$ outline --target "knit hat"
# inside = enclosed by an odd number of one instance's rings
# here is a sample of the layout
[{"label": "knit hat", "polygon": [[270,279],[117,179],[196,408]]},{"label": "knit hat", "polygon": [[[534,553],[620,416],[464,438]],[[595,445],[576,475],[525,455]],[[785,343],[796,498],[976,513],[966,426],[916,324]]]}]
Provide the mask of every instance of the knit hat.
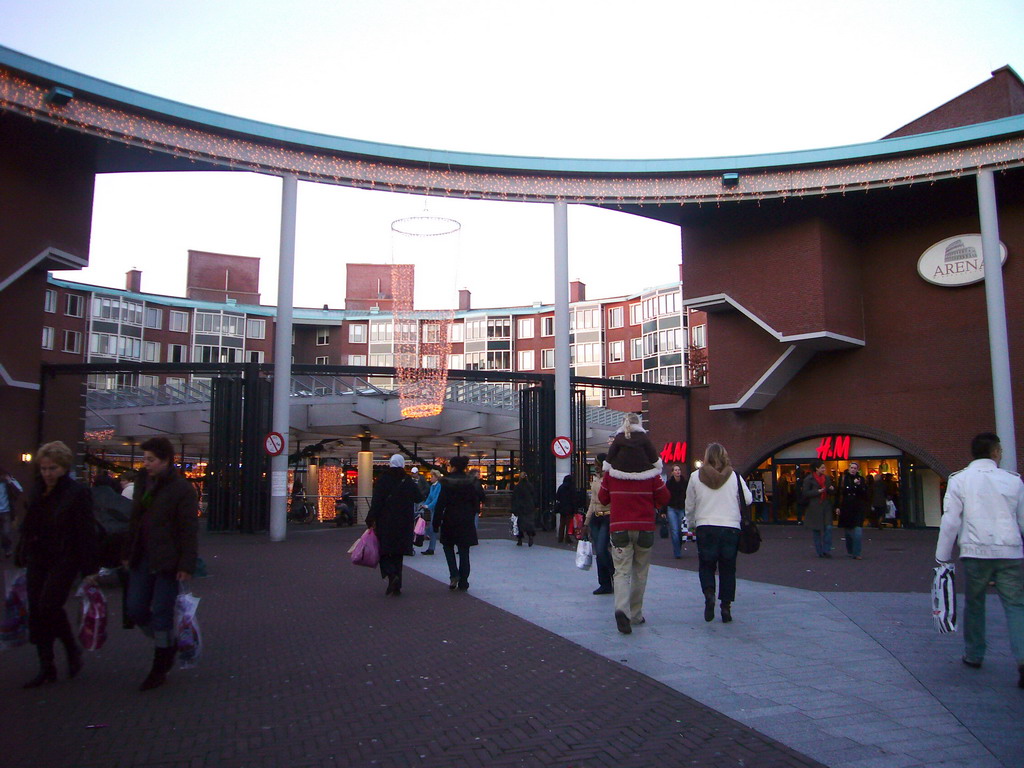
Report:
[{"label": "knit hat", "polygon": [[400,454],[394,454],[390,457],[389,464],[392,467],[401,468],[405,468],[405,458]]}]

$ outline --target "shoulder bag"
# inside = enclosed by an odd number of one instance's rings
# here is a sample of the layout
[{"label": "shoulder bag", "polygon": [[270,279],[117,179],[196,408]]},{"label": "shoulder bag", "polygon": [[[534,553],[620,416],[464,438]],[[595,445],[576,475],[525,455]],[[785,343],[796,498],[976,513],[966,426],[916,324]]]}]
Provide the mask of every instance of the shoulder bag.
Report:
[{"label": "shoulder bag", "polygon": [[738,546],[738,552],[745,554],[753,554],[759,550],[761,543],[761,534],[750,510],[743,497],[741,484],[744,480],[735,472],[737,483],[738,504],[740,513],[740,536]]}]

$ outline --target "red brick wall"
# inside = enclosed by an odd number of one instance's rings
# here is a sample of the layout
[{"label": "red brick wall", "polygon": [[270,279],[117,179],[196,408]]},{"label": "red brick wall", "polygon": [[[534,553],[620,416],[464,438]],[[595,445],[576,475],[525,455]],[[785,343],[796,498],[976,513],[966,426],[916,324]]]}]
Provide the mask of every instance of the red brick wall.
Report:
[{"label": "red brick wall", "polygon": [[259,258],[189,250],[188,259],[186,296],[191,299],[218,302],[223,302],[230,297],[243,304],[260,304],[259,281]]}]

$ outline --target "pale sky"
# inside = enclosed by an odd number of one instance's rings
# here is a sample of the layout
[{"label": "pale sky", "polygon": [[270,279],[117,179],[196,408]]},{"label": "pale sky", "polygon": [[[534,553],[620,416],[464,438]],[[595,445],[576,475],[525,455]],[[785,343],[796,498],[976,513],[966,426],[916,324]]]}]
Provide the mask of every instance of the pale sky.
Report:
[{"label": "pale sky", "polygon": [[[834,146],[876,139],[986,80],[992,70],[1007,64],[1024,73],[1024,3],[1008,0],[740,0],[735,2],[535,0],[321,0],[177,0],[0,0],[0,44],[82,73],[165,98],[270,123],[365,140],[462,151],[561,157],[672,158],[743,154]],[[280,180],[251,174],[223,172],[104,176],[97,179],[90,267],[62,278],[123,288],[125,270],[140,267],[145,291],[182,295],[188,248],[262,257],[262,301],[275,304]],[[432,284],[428,264],[416,266],[421,303],[441,306],[441,296],[461,286],[472,290],[474,307],[553,301],[551,205],[430,199],[428,211],[460,221],[456,286]],[[300,183],[295,304],[343,306],[345,261],[386,262],[391,258],[391,221],[423,212],[424,198]],[[676,279],[680,253],[677,227],[609,211],[570,206],[570,277],[584,280],[590,297],[618,295]]]}]

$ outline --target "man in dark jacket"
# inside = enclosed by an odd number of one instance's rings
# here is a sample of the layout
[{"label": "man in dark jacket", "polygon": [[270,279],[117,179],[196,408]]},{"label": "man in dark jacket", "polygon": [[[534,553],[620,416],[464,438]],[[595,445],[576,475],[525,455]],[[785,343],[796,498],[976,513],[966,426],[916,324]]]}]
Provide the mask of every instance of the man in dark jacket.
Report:
[{"label": "man in dark jacket", "polygon": [[394,454],[390,459],[388,468],[379,477],[374,485],[370,508],[366,520],[367,527],[375,530],[380,546],[380,575],[388,580],[386,595],[401,595],[403,556],[414,554],[413,546],[415,507],[422,499],[416,484],[405,472],[405,458],[399,454]]},{"label": "man in dark jacket", "polygon": [[[485,499],[485,495],[478,481],[466,473],[468,458],[464,456],[456,456],[449,461],[453,472],[440,480],[441,488],[432,521],[433,530],[440,532],[440,538],[449,569],[450,582],[449,589],[469,590],[470,547],[478,544],[476,518]],[[458,551],[458,562],[456,562],[456,547]]]}]

